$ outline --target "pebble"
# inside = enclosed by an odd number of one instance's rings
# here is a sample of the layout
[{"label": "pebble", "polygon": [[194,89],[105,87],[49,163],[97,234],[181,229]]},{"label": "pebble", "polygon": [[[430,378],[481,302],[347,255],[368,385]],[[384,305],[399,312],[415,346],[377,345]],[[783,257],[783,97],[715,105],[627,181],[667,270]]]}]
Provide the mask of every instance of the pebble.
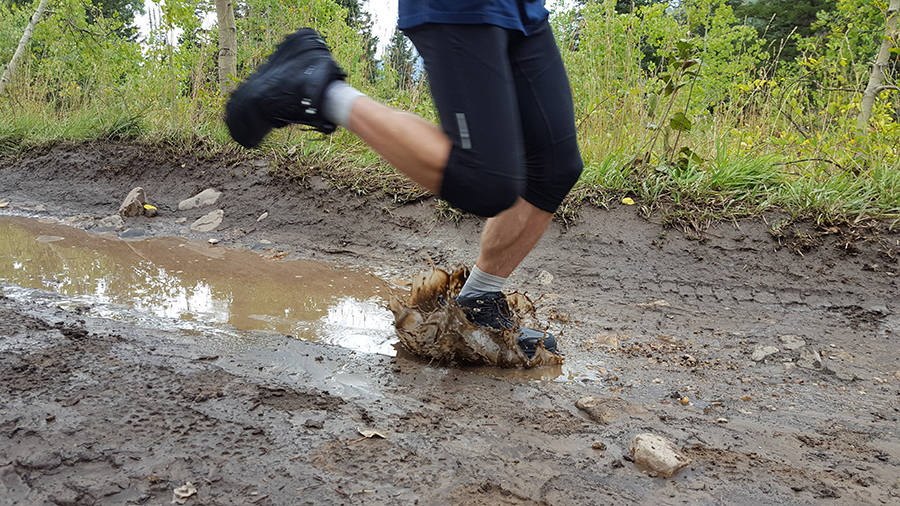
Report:
[{"label": "pebble", "polygon": [[208,188],[193,197],[183,200],[178,204],[178,208],[180,211],[193,209],[195,208],[209,206],[215,204],[221,194],[221,192]]},{"label": "pebble", "polygon": [[691,459],[686,456],[676,447],[674,443],[664,437],[648,433],[634,435],[629,445],[629,452],[633,456],[635,464],[643,465],[665,477],[671,477],[691,463]]},{"label": "pebble", "polygon": [[759,362],[764,360],[768,357],[780,351],[777,347],[769,345],[758,345],[754,350],[751,357],[753,361]]},{"label": "pebble", "polygon": [[224,211],[220,209],[207,214],[193,222],[190,227],[192,231],[199,232],[210,232],[216,229],[221,223],[224,217]]}]

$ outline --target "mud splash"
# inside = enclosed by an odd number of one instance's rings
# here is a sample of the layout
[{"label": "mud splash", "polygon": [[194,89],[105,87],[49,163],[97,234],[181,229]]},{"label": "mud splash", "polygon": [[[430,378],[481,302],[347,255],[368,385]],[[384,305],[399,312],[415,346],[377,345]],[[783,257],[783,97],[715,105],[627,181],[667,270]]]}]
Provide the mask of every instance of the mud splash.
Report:
[{"label": "mud splash", "polygon": [[[413,277],[411,293],[407,301],[395,296],[390,299],[390,307],[395,317],[394,323],[401,343],[415,355],[442,362],[482,365],[509,368],[519,367],[530,368],[562,364],[562,358],[544,349],[543,343],[538,343],[533,357],[529,358],[516,343],[517,330],[509,329],[500,331],[471,324],[462,309],[451,300],[459,293],[468,275],[468,269],[462,268],[450,273],[437,267]],[[535,321],[534,306],[526,296],[516,293],[506,296],[509,305],[520,324],[535,328],[540,328]]]}]

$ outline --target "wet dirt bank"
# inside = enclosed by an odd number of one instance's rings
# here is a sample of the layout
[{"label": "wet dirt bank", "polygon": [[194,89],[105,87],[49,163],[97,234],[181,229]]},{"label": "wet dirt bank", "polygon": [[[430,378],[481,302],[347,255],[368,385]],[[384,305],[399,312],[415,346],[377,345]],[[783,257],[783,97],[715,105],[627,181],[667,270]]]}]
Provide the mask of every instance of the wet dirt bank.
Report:
[{"label": "wet dirt bank", "polygon": [[[258,332],[224,343],[214,333],[169,327],[164,319],[137,324],[104,317],[92,306],[70,307],[51,291],[39,300],[16,297],[14,285],[4,284],[0,316],[0,504],[164,504],[188,481],[197,489],[184,504],[767,504],[895,504],[900,502],[900,366],[897,265],[900,235],[881,230],[862,235],[839,229],[784,231],[794,247],[778,247],[769,230],[778,218],[714,226],[700,242],[639,217],[631,206],[583,210],[578,224],[567,229],[556,223],[508,284],[537,300],[538,314],[558,336],[567,366],[538,376],[424,363],[400,351],[392,357]],[[118,234],[132,238],[179,237],[253,250],[370,269],[390,280],[407,277],[434,262],[447,267],[470,262],[477,251],[479,220],[467,219],[458,224],[436,220],[431,200],[398,207],[383,199],[342,194],[315,177],[300,186],[271,178],[267,161],[201,160],[134,144],[59,147],[0,167],[2,213],[104,230],[98,219],[114,214],[128,190],[141,185],[160,213],[156,218],[128,218]],[[647,431],[668,437],[694,461],[674,478],[653,477],[627,459],[630,437]],[[189,225],[211,209],[178,210],[178,203],[206,188],[220,189],[224,222],[212,233],[191,232]],[[593,420],[574,403],[585,396],[619,398],[646,411],[621,404],[602,420]],[[359,428],[387,436],[361,439]]]}]

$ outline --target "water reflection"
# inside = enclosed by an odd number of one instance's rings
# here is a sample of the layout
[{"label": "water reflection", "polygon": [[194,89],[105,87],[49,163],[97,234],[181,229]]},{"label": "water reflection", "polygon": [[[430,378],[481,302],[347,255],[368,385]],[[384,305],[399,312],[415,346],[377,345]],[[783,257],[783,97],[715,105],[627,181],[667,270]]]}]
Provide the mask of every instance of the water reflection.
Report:
[{"label": "water reflection", "polygon": [[93,234],[69,227],[19,218],[0,217],[0,280],[24,287],[49,290],[93,304],[121,305],[161,317],[216,325],[229,324],[241,330],[265,330],[343,346],[365,352],[394,354],[395,337],[390,312],[383,307],[382,293],[386,297],[389,289],[381,279],[363,272],[311,261],[265,260],[255,253],[164,238],[124,241],[112,236]]}]

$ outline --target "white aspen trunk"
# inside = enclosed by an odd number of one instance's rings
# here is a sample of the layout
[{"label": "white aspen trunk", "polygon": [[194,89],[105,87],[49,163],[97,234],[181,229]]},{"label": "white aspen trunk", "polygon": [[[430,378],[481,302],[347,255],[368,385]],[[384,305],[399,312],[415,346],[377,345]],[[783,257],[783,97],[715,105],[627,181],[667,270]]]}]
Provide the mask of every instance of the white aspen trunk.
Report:
[{"label": "white aspen trunk", "polygon": [[8,82],[13,78],[18,62],[24,52],[25,48],[32,36],[34,28],[39,21],[46,9],[47,4],[47,0],[41,0],[34,15],[25,30],[16,51],[7,67],[0,78],[0,95],[1,97]]},{"label": "white aspen trunk", "polygon": [[883,85],[884,77],[884,72],[890,57],[890,50],[894,44],[898,23],[898,10],[900,10],[900,0],[891,0],[886,14],[886,22],[885,35],[878,54],[874,63],[867,87],[863,94],[860,112],[858,116],[858,127],[860,131],[865,132],[872,114],[874,103],[879,93],[885,89]]},{"label": "white aspen trunk", "polygon": [[233,85],[231,76],[236,76],[236,27],[233,6],[233,0],[216,0],[216,7],[218,22],[218,70],[220,89],[220,93],[224,95],[230,92]]}]

